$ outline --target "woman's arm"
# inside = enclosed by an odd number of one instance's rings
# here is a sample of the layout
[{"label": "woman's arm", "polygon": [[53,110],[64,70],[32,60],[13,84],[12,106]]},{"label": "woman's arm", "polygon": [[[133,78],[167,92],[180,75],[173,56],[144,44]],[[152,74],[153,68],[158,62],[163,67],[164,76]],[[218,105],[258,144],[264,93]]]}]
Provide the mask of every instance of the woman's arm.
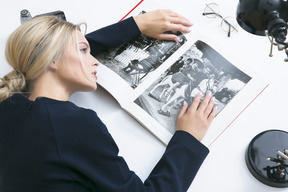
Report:
[{"label": "woman's arm", "polygon": [[133,18],[134,17],[131,17],[127,19],[122,21],[105,27],[90,33],[86,35],[86,39],[87,39],[90,45],[91,49],[91,54],[94,56],[102,52],[111,48],[115,48],[118,47],[124,43],[129,41],[135,38],[141,34],[141,32],[137,26]]},{"label": "woman's arm", "polygon": [[157,192],[161,191],[170,192],[184,192],[188,189],[198,170],[209,152],[209,150],[194,137],[190,134],[184,131],[176,131],[168,145],[162,157],[144,183],[141,180],[134,172],[130,170],[124,159],[118,155],[119,150],[116,144],[108,132],[106,127],[95,113],[86,113],[83,111],[77,117],[81,118],[81,127],[71,126],[67,128],[60,130],[61,133],[57,135],[58,141],[60,162],[64,162],[65,166],[68,167],[67,173],[73,180],[78,181],[80,186],[85,186],[93,191],[138,192]]},{"label": "woman's arm", "polygon": [[119,149],[111,136],[108,132],[106,127],[98,117],[97,114],[88,110],[79,111],[79,114],[73,115],[80,119],[81,128],[76,126],[69,126],[60,130],[61,134],[57,134],[59,150],[59,155],[61,162],[65,162],[65,166],[72,168],[67,170],[72,178],[77,181],[80,181],[81,185],[86,186],[92,189],[104,191],[121,191],[146,192],[173,191],[181,192],[187,191],[197,172],[209,152],[205,146],[198,141],[203,138],[215,115],[216,110],[213,106],[214,102],[210,94],[207,94],[199,106],[201,95],[198,95],[193,101],[190,108],[185,103],[179,114],[177,121],[177,130],[170,141],[162,157],[144,183],[140,179],[134,172],[130,170],[124,159],[118,155]]},{"label": "woman's arm", "polygon": [[113,24],[90,33],[86,35],[86,37],[91,47],[91,52],[94,56],[103,51],[111,48],[115,48],[120,46],[120,45],[133,39],[140,35],[142,33],[146,35],[157,39],[166,40],[178,40],[176,35],[170,34],[166,34],[163,32],[170,31],[179,31],[183,33],[190,32],[189,27],[193,25],[185,18],[169,10],[156,10],[132,17],[129,18],[117,23]]}]

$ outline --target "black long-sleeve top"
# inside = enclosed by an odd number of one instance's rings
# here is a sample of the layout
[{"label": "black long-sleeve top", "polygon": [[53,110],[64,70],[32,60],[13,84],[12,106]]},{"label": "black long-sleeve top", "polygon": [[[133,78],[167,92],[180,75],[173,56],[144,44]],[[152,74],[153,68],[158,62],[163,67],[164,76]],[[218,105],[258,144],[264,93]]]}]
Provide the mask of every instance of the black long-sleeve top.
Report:
[{"label": "black long-sleeve top", "polygon": [[[106,127],[94,111],[79,107],[68,101],[60,101],[42,97],[38,98],[34,101],[29,100],[21,94],[14,95],[0,103],[0,191],[7,192],[90,192],[94,191],[105,192],[116,191],[123,192],[140,192],[144,191],[157,192],[177,192],[186,191],[190,185],[202,163],[209,152],[207,148],[191,135],[183,131],[176,131],[168,145],[162,157],[144,183],[140,179],[127,165],[124,159],[118,155],[118,148]],[[86,36],[90,43],[94,54],[103,50],[123,43],[122,37],[130,34],[130,39],[136,35],[140,33],[133,19],[132,17],[125,23],[119,23],[108,27],[99,32],[94,32]],[[111,36],[116,39],[110,42]]]}]

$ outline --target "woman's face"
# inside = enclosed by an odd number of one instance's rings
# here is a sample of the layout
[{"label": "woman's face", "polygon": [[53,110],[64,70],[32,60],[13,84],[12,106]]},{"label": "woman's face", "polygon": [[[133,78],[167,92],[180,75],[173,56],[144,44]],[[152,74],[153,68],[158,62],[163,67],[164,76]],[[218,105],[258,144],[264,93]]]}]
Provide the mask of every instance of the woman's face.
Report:
[{"label": "woman's face", "polygon": [[77,35],[78,39],[76,40],[77,46],[74,42],[69,46],[64,58],[58,67],[57,72],[61,82],[67,89],[71,94],[78,91],[92,91],[97,89],[97,83],[96,85],[97,75],[96,68],[99,64],[99,61],[94,58],[90,53],[90,47],[88,42],[84,36],[81,32],[77,31]]}]

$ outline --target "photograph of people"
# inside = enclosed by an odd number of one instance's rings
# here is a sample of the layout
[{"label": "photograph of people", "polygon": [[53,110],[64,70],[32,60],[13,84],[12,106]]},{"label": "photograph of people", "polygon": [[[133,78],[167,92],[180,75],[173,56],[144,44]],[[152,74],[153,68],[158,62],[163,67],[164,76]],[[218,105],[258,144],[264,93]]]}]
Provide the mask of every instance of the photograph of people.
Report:
[{"label": "photograph of people", "polygon": [[234,66],[208,45],[201,41],[197,41],[166,71],[134,101],[136,104],[144,110],[172,134],[176,131],[171,126],[171,124],[175,125],[175,120],[177,119],[177,115],[184,101],[190,104],[198,94],[202,94],[204,96],[207,94],[211,94],[215,99],[215,106],[217,106],[217,115],[237,94],[252,78]]}]

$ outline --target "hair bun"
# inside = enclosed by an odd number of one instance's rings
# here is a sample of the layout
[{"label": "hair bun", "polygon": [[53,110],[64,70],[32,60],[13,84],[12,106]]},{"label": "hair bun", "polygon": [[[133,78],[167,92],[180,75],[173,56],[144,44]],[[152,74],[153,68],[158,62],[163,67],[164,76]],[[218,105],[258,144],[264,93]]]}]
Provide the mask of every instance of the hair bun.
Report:
[{"label": "hair bun", "polygon": [[15,93],[22,93],[26,88],[26,82],[25,77],[23,73],[17,70],[13,70],[0,79],[0,101],[1,101],[11,96]]}]

